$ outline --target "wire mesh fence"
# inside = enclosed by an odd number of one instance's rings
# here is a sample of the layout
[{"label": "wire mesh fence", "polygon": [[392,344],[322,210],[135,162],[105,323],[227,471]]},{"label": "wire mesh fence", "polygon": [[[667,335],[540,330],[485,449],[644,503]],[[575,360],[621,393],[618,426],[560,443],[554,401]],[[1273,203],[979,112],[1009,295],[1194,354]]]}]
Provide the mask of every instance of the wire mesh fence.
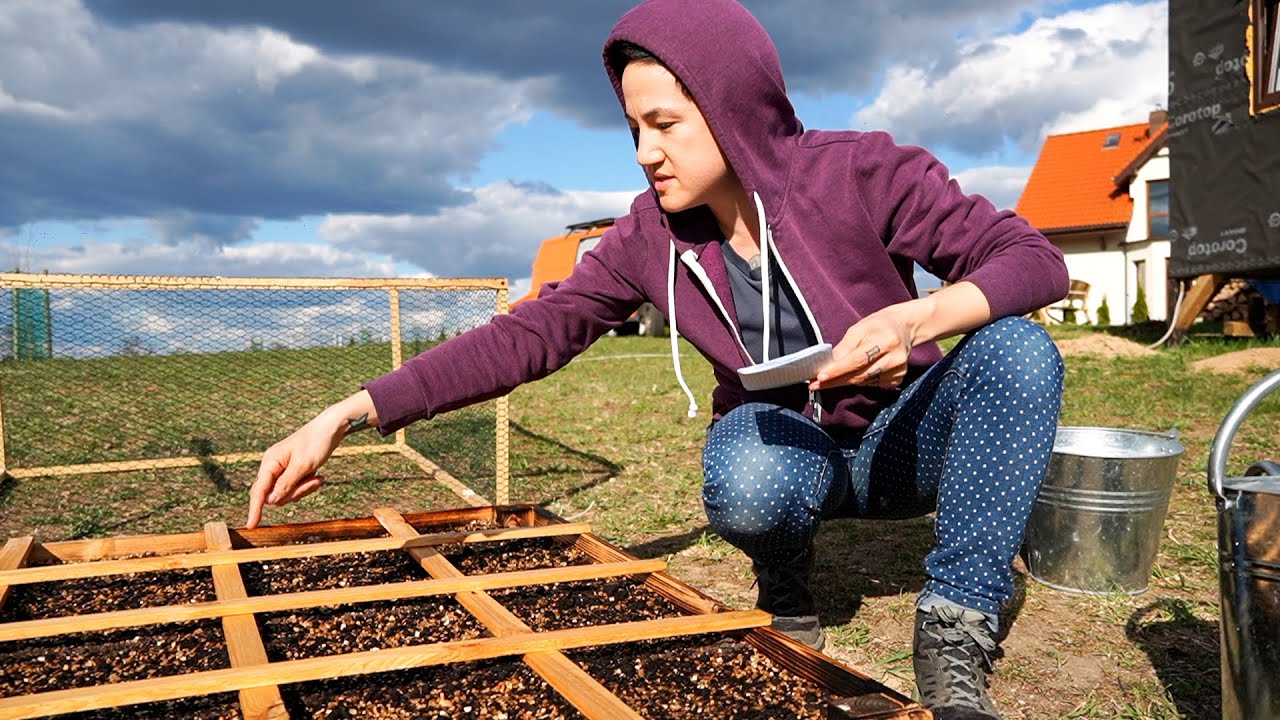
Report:
[{"label": "wire mesh fence", "polygon": [[[229,465],[254,462],[261,452],[329,404],[357,390],[361,384],[398,366],[402,360],[487,321],[496,312],[506,312],[506,280],[372,280],[161,278],[12,274],[0,274],[0,287],[11,299],[0,307],[0,463],[11,477],[138,471],[177,467],[197,467],[214,479]],[[461,494],[506,501],[506,402],[502,398],[448,414],[385,439],[370,431],[350,438],[341,450],[345,455],[402,455],[420,477],[426,470]],[[347,462],[348,472],[361,472],[358,465]]]}]

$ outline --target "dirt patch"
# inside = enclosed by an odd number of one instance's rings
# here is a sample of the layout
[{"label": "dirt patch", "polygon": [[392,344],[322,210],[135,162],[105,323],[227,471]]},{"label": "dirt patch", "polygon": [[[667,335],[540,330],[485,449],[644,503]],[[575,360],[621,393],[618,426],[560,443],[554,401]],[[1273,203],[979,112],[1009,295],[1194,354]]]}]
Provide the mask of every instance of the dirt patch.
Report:
[{"label": "dirt patch", "polygon": [[1253,348],[1223,354],[1197,361],[1191,364],[1192,368],[1198,371],[1209,371],[1221,373],[1248,372],[1254,368],[1261,368],[1269,370],[1280,368],[1280,348]]},{"label": "dirt patch", "polygon": [[634,578],[620,578],[541,585],[490,592],[500,602],[522,621],[538,632],[679,616],[683,614],[679,608]]},{"label": "dirt patch", "polygon": [[214,620],[188,623],[180,623],[5,642],[0,645],[0,665],[6,670],[0,678],[0,697],[6,697],[220,669],[229,665],[220,627]]},{"label": "dirt patch", "polygon": [[455,664],[286,685],[280,689],[291,717],[319,720],[366,718],[409,720],[464,717],[501,719],[536,718],[540,720],[577,720],[583,716],[519,659],[502,659]]},{"label": "dirt patch", "polygon": [[1084,337],[1056,341],[1062,356],[1090,354],[1114,356],[1149,356],[1157,354],[1157,352],[1133,341],[1107,334],[1097,334]]},{"label": "dirt patch", "polygon": [[829,717],[826,692],[775,663],[746,642],[729,637],[693,636],[633,643],[570,652],[569,656],[584,666],[590,674],[646,717],[676,720],[700,720],[704,718],[734,718],[740,720],[769,720],[773,718],[820,719]]}]

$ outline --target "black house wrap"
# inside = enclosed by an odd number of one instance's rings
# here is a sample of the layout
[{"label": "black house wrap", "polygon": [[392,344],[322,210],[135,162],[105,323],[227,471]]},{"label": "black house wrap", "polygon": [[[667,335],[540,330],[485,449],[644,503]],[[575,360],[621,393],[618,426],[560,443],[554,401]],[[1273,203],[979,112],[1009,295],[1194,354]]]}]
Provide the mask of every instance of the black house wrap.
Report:
[{"label": "black house wrap", "polygon": [[[1172,244],[1169,274],[1180,279],[1213,273],[1244,277],[1280,278],[1280,105],[1259,107],[1249,74],[1256,76],[1254,59],[1246,40],[1251,8],[1275,8],[1265,0],[1170,0],[1169,127]],[[1263,24],[1269,36],[1254,39],[1253,50],[1262,53],[1275,36],[1273,11]]]}]

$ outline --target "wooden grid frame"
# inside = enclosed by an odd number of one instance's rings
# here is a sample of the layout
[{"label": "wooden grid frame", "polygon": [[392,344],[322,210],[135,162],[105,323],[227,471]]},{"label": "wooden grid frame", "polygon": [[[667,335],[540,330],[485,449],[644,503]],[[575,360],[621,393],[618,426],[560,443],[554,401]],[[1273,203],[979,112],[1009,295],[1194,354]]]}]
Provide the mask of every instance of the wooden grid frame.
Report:
[{"label": "wooden grid frame", "polygon": [[[46,290],[64,289],[145,290],[381,290],[387,291],[391,331],[391,368],[399,368],[403,361],[399,290],[490,290],[495,292],[495,313],[508,313],[508,284],[506,278],[449,279],[307,278],[244,278],[0,273],[0,288]],[[18,468],[9,466],[4,437],[3,391],[0,387],[0,476],[7,474],[15,479],[129,471],[197,467],[210,460],[225,464],[256,461],[262,456],[257,452],[220,454],[203,457],[173,457]],[[442,484],[471,506],[487,506],[492,502],[457,479],[407,444],[405,429],[395,432],[394,443],[341,446],[332,455],[341,457],[380,454],[398,454],[421,469],[426,476]],[[495,400],[495,503],[509,503],[509,400],[504,396]]]},{"label": "wooden grid frame", "polygon": [[[568,649],[708,633],[735,633],[784,668],[840,696],[828,717],[927,720],[932,714],[904,696],[768,628],[771,616],[758,610],[734,611],[666,574],[663,560],[639,560],[591,534],[588,525],[566,522],[536,506],[520,505],[407,514],[383,507],[367,518],[231,530],[222,522],[207,523],[203,532],[44,543],[25,537],[8,540],[0,554],[0,607],[14,585],[128,573],[209,566],[218,599],[212,601],[0,624],[0,642],[220,617],[231,668],[0,698],[0,719],[39,717],[235,691],[245,720],[289,718],[278,686],[286,684],[517,655],[566,700],[591,720],[641,718],[634,710],[562,653]],[[428,596],[451,595],[488,631],[490,637],[274,662],[269,661],[253,614],[257,613]],[[643,577],[645,586],[671,601],[688,615],[535,633],[486,590],[622,576]],[[244,562],[403,549],[432,579],[249,597],[238,566]],[[442,544],[491,542],[554,536],[589,556],[591,564],[466,576],[434,548]],[[458,525],[472,521],[496,524],[497,529],[420,534],[413,525]],[[153,556],[119,559],[146,551]],[[380,530],[388,537],[367,538]],[[307,544],[288,544],[306,538]]]}]

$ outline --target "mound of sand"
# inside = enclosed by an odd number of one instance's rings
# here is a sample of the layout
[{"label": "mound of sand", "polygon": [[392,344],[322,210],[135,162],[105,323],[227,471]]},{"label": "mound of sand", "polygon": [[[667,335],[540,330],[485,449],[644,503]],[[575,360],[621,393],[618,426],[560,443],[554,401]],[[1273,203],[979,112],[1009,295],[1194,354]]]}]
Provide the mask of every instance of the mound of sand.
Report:
[{"label": "mound of sand", "polygon": [[1191,366],[1196,370],[1206,370],[1220,373],[1245,372],[1257,367],[1263,368],[1269,371],[1280,368],[1280,348],[1253,348],[1219,355],[1194,362]]},{"label": "mound of sand", "polygon": [[1158,352],[1136,342],[1108,334],[1095,334],[1083,337],[1059,341],[1057,343],[1060,351],[1063,356],[1090,354],[1114,356],[1145,356],[1154,355]]}]

